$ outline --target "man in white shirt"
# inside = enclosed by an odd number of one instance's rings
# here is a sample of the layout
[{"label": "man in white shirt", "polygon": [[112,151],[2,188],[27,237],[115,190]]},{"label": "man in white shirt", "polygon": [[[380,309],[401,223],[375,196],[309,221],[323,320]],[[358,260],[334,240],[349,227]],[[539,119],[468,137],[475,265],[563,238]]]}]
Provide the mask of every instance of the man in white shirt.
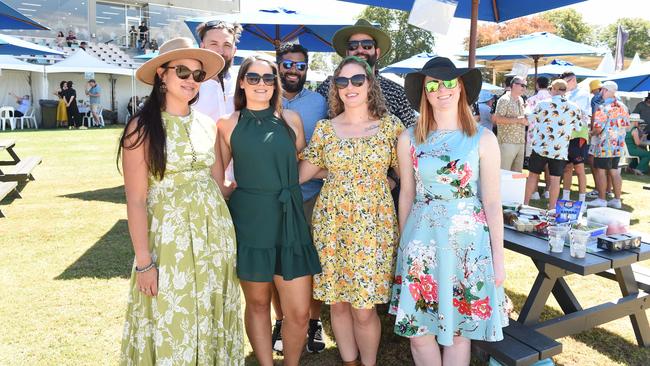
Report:
[{"label": "man in white shirt", "polygon": [[201,40],[200,47],[211,50],[219,54],[224,58],[225,64],[221,72],[213,78],[201,83],[199,93],[199,100],[195,103],[194,108],[199,111],[209,116],[216,121],[221,117],[234,112],[234,94],[236,87],[236,76],[231,75],[230,71],[236,50],[236,44],[239,40],[243,28],[237,23],[233,24],[217,20],[203,23],[196,27],[196,32]]}]

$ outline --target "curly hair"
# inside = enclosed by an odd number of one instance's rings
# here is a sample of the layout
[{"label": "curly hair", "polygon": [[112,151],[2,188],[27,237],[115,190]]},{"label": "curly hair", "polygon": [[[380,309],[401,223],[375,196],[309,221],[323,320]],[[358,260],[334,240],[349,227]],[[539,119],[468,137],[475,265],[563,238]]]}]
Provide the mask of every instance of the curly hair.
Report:
[{"label": "curly hair", "polygon": [[384,117],[388,112],[385,100],[378,81],[368,64],[363,60],[357,57],[346,57],[339,65],[336,69],[330,81],[331,85],[329,91],[329,117],[333,118],[344,112],[344,105],[339,95],[339,90],[334,84],[334,79],[338,77],[343,67],[349,64],[355,64],[360,66],[364,69],[368,86],[368,111],[371,116],[378,119]]}]

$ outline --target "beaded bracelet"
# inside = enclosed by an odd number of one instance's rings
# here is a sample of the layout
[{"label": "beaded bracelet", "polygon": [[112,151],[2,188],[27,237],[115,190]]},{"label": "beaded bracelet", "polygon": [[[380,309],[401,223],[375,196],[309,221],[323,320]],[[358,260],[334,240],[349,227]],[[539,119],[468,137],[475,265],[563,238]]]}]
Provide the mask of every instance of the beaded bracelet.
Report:
[{"label": "beaded bracelet", "polygon": [[136,265],[135,270],[135,272],[138,273],[143,273],[148,271],[156,267],[155,263],[152,261],[151,263],[143,268],[138,268]]}]

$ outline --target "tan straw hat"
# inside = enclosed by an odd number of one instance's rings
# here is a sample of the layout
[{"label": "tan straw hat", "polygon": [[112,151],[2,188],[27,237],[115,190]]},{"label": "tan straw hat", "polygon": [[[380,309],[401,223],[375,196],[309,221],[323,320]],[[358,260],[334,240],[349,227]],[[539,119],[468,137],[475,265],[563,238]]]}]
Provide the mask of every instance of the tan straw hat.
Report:
[{"label": "tan straw hat", "polygon": [[136,72],[136,78],[142,82],[151,85],[154,83],[154,78],[157,68],[170,61],[181,59],[194,59],[201,62],[203,69],[206,73],[206,80],[212,77],[221,71],[224,65],[224,59],[220,55],[213,51],[194,47],[191,39],[184,37],[179,37],[168,40],[159,47],[159,55],[148,61],[139,67]]}]

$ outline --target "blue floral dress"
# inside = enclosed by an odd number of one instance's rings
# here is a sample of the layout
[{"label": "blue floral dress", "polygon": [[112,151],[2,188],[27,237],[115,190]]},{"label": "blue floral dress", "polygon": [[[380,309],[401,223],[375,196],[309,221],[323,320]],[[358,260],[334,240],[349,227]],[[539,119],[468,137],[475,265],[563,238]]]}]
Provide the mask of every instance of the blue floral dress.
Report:
[{"label": "blue floral dress", "polygon": [[460,130],[442,130],[431,132],[424,144],[416,144],[412,128],[408,129],[411,142],[411,153],[416,185],[416,196],[401,237],[390,307],[390,312],[396,316],[395,333],[405,337],[415,337],[425,335],[437,335],[437,343],[447,346],[453,345],[453,336],[462,336],[469,339],[489,341],[498,341],[503,338],[502,327],[507,326],[508,320],[505,311],[505,297],[503,287],[495,287],[489,233],[484,210],[477,194],[479,177],[479,139],[485,129],[481,126],[474,136],[467,136]]}]

